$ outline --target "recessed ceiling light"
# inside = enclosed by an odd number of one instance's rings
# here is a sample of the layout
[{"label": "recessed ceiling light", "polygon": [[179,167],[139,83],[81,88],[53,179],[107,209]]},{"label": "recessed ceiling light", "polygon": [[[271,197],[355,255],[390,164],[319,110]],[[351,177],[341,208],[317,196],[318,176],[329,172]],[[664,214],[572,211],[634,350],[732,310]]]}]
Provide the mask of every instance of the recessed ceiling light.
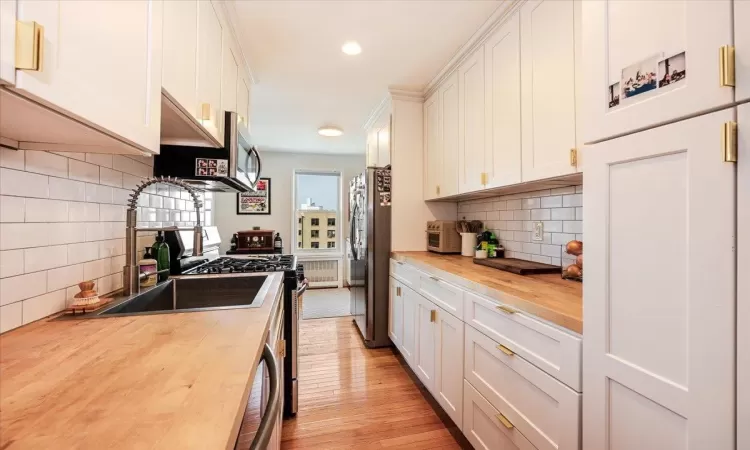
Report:
[{"label": "recessed ceiling light", "polygon": [[347,41],[342,47],[342,52],[343,52],[348,55],[356,55],[360,54],[362,50],[360,45],[355,41]]},{"label": "recessed ceiling light", "polygon": [[334,127],[322,127],[318,129],[318,134],[322,136],[331,137],[336,137],[340,136],[344,133],[341,129]]}]

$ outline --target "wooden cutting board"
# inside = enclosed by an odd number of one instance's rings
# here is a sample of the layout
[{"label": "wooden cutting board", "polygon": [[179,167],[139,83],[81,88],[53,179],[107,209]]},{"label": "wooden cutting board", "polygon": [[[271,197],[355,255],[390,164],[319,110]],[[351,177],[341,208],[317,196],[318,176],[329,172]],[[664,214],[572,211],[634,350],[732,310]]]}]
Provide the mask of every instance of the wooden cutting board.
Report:
[{"label": "wooden cutting board", "polygon": [[490,258],[480,259],[474,258],[473,263],[521,275],[559,273],[561,273],[562,268],[558,266],[530,261],[513,258]]}]

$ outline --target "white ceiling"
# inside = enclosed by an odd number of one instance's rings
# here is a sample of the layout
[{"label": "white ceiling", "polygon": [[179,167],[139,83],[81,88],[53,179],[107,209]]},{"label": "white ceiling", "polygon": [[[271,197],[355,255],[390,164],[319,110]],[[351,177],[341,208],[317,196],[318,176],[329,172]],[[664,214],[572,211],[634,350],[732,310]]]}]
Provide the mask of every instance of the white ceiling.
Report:
[{"label": "white ceiling", "polygon": [[[255,79],[251,102],[251,131],[253,143],[263,150],[350,154],[364,152],[365,133],[362,127],[371,112],[385,96],[389,86],[422,90],[501,3],[497,0],[373,0],[293,1],[235,0],[237,32]],[[343,129],[344,136],[326,139],[316,133],[322,125],[334,125]],[[348,56],[341,52],[341,47],[347,40],[357,40],[363,49],[360,55]]]}]

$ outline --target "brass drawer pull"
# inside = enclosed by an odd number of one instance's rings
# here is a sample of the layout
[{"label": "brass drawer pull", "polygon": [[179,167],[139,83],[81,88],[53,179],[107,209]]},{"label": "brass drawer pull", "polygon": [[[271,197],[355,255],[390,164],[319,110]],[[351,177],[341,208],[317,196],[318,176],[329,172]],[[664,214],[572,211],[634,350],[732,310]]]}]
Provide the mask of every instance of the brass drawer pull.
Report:
[{"label": "brass drawer pull", "polygon": [[515,355],[515,352],[514,352],[505,346],[501,344],[500,343],[497,347],[498,349],[508,356],[512,356]]},{"label": "brass drawer pull", "polygon": [[401,296],[401,288],[400,286],[396,288],[396,290],[397,296]]},{"label": "brass drawer pull", "polygon": [[437,318],[437,311],[435,310],[431,310],[430,313],[430,322],[435,322]]},{"label": "brass drawer pull", "polygon": [[514,425],[502,414],[499,414],[495,417],[509,430],[514,428]]},{"label": "brass drawer pull", "polygon": [[438,282],[441,280],[438,278],[433,276],[429,276],[430,279],[436,282]]},{"label": "brass drawer pull", "polygon": [[514,314],[518,312],[517,310],[508,306],[504,305],[499,305],[501,306],[496,306],[496,308],[497,310],[502,311],[508,314]]}]

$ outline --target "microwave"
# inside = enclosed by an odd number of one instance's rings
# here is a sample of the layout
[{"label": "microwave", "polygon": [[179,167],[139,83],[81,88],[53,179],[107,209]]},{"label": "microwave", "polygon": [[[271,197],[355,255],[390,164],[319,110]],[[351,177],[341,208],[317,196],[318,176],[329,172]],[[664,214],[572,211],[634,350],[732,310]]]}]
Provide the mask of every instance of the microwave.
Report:
[{"label": "microwave", "polygon": [[224,148],[217,148],[175,145],[160,145],[160,154],[154,157],[154,176],[174,177],[205,191],[232,192],[254,192],[260,176],[261,160],[257,149],[249,144],[249,138],[236,112],[226,112],[224,124]]},{"label": "microwave", "polygon": [[427,246],[427,250],[438,253],[461,253],[461,236],[456,230],[456,221],[451,221],[437,220],[427,222],[426,236]]}]

